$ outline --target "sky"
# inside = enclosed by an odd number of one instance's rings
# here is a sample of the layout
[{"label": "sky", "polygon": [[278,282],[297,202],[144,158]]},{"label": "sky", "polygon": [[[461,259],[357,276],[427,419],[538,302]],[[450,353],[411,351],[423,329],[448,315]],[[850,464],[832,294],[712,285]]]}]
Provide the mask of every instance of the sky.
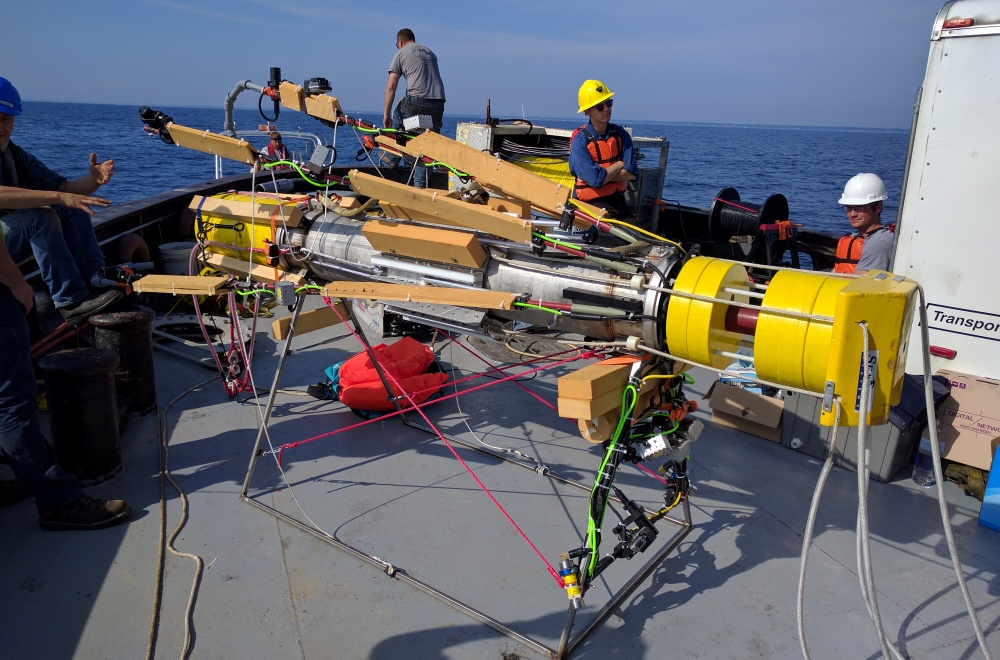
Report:
[{"label": "sky", "polygon": [[[4,53],[0,74],[13,82],[25,100],[106,103],[170,108],[192,106],[219,107],[240,80],[266,84],[271,67],[281,67],[283,78],[299,84],[311,77],[326,77],[347,114],[380,113],[389,63],[395,52],[395,31],[406,26],[437,55],[447,94],[446,114],[484,116],[488,99],[494,118],[570,118],[575,115],[577,90],[584,79],[601,79],[615,94],[615,120],[909,129],[914,99],[924,74],[932,24],[944,0],[702,0],[698,2],[635,0],[618,2],[510,0],[501,3],[425,1],[343,2],[339,0],[92,0],[35,0],[5,3],[2,18]],[[258,96],[244,92],[236,107],[256,107]]]}]

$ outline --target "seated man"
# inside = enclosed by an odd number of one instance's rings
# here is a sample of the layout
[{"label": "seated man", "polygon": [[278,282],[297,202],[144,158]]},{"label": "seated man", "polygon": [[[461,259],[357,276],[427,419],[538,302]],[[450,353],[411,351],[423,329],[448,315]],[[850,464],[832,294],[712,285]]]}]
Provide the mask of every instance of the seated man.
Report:
[{"label": "seated man", "polygon": [[110,205],[108,200],[91,196],[95,190],[110,180],[114,166],[111,160],[98,164],[95,154],[91,154],[89,174],[71,181],[57,174],[10,140],[16,116],[22,113],[20,97],[16,89],[4,78],[0,77],[0,226],[5,231],[8,253],[17,262],[33,254],[55,305],[67,322],[75,323],[110,307],[123,296],[119,290],[91,292],[90,283],[105,261],[96,239],[91,218],[95,213],[91,207]]},{"label": "seated man", "polygon": [[613,93],[600,80],[586,80],[578,91],[579,112],[585,113],[590,121],[573,133],[570,146],[570,171],[576,178],[573,197],[611,212],[609,217],[619,219],[633,219],[634,215],[626,203],[624,193],[628,182],[636,179],[639,173],[630,135],[620,126],[610,123]]},{"label": "seated man", "polygon": [[[270,162],[290,160],[291,156],[287,148],[284,144],[281,134],[277,131],[272,131],[269,136],[269,143],[259,152]],[[291,169],[288,165],[280,165],[274,169],[284,170]]]},{"label": "seated man", "polygon": [[844,208],[849,222],[854,232],[841,238],[837,247],[834,272],[843,273],[859,273],[872,269],[889,270],[894,240],[894,235],[890,229],[882,225],[880,216],[883,208],[883,202],[888,196],[884,182],[874,173],[861,173],[851,178],[845,186],[843,194],[839,201]]},{"label": "seated man", "polygon": [[3,345],[0,355],[0,455],[10,463],[16,477],[27,486],[35,497],[41,528],[48,530],[86,530],[107,527],[124,521],[132,511],[123,500],[102,500],[84,495],[74,477],[55,462],[52,451],[41,432],[37,415],[35,377],[32,369],[26,314],[33,306],[33,292],[7,251],[4,241],[0,239],[0,341]]}]

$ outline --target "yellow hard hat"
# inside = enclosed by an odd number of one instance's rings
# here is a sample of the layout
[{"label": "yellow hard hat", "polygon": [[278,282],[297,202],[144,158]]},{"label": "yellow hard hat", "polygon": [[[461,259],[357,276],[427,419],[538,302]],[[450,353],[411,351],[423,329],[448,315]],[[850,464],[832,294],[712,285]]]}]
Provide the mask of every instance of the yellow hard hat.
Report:
[{"label": "yellow hard hat", "polygon": [[610,91],[605,84],[598,80],[588,79],[579,87],[578,96],[579,108],[578,113],[581,113],[590,108],[610,98],[614,93]]}]

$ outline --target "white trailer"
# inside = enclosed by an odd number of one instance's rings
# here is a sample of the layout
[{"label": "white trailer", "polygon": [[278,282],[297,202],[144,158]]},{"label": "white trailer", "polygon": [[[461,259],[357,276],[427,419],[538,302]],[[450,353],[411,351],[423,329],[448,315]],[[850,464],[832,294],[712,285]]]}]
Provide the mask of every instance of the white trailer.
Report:
[{"label": "white trailer", "polygon": [[[898,219],[892,271],[918,281],[926,291],[933,370],[946,369],[1000,380],[1000,237],[1000,0],[958,0],[944,4],[934,23],[925,78],[918,96]],[[918,327],[913,328],[906,368],[907,373],[922,373]]]}]

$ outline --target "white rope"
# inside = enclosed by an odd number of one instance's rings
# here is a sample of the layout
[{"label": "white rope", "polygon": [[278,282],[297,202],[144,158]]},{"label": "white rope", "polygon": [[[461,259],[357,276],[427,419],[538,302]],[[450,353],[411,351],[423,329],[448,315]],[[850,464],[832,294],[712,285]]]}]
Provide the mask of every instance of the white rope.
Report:
[{"label": "white rope", "polygon": [[810,659],[806,641],[804,625],[804,588],[809,551],[814,527],[819,505],[826,481],[833,467],[833,460],[837,438],[842,407],[839,399],[835,399],[833,403],[835,415],[834,422],[827,444],[826,458],[820,473],[810,506],[803,538],[800,564],[799,581],[797,592],[797,607],[796,614],[799,638],[803,656],[806,660]]},{"label": "white rope", "polygon": [[[868,489],[870,477],[870,453],[867,418],[871,385],[874,376],[870,373],[869,354],[869,336],[867,323],[861,321],[860,326],[864,337],[862,383],[858,431],[858,511],[856,541],[858,576],[865,604],[876,628],[882,655],[902,660],[904,656],[888,639],[879,614],[871,554],[868,509]],[[946,498],[944,493],[939,444],[934,412],[935,408],[929,349],[928,323],[923,289],[918,286],[925,398],[938,498],[946,541],[960,588],[982,652],[986,660],[992,660],[965,578],[954,541]],[[822,491],[832,467],[841,410],[841,400],[835,399],[836,414],[827,447],[827,455],[815,489],[804,532],[797,596],[797,623],[801,650],[805,659],[810,660],[804,627],[804,589],[809,550]]]},{"label": "white rope", "polygon": [[929,348],[930,343],[929,336],[925,294],[922,287],[918,286],[921,339],[921,351],[924,375],[925,404],[928,415],[928,424],[929,438],[931,443],[937,495],[944,534],[958,584],[981,649],[986,660],[992,659],[986,640],[967,586],[962,566],[959,559],[953,535],[948,507],[944,491],[940,451],[935,412]]},{"label": "white rope", "polygon": [[869,358],[869,334],[867,322],[862,321],[858,324],[861,329],[863,337],[862,368],[862,385],[860,393],[857,450],[858,507],[856,537],[856,547],[858,574],[862,592],[869,614],[875,626],[883,656],[887,658],[891,655],[899,660],[903,660],[901,653],[887,638],[878,607],[871,556],[868,508],[870,449],[868,442],[868,426],[867,419],[871,396],[872,385],[875,375],[871,373]]},{"label": "white rope", "polygon": [[[173,478],[169,465],[169,443],[166,429],[167,415],[174,404],[190,393],[214,381],[218,377],[214,377],[189,388],[173,399],[158,415],[158,451],[160,466],[160,516],[157,575],[154,593],[154,600],[146,658],[152,660],[155,654],[157,631],[161,607],[164,560],[164,547],[174,555],[195,561],[196,567],[188,600],[184,614],[184,627],[185,633],[180,658],[184,660],[189,657],[191,651],[193,612],[203,570],[204,563],[200,556],[179,550],[174,545],[174,541],[185,526],[189,515],[189,503],[186,494]],[[166,525],[166,502],[164,488],[164,480],[168,480],[178,494],[182,505],[181,516],[169,540],[164,540]]]}]

